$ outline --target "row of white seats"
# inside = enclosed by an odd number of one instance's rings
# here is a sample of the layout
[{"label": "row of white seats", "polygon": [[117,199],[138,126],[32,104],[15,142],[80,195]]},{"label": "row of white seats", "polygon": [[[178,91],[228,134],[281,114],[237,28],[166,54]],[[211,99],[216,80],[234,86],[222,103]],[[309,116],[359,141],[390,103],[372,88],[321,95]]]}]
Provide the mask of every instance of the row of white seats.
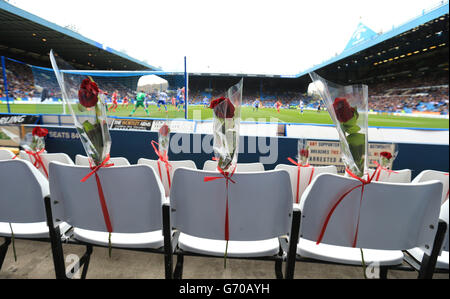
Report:
[{"label": "row of white seats", "polygon": [[[314,167],[314,172],[312,167],[302,167],[300,173],[300,178],[298,178],[298,167],[293,165],[279,164],[275,169],[280,169],[285,170],[290,174],[291,186],[295,203],[297,198],[297,185],[298,187],[298,198],[300,198],[312,179],[323,173],[337,174],[337,168],[334,166],[324,166]],[[412,173],[410,169],[404,169],[389,173],[382,170],[378,181],[394,183],[408,183],[412,182],[416,183],[425,181],[436,180],[440,180],[444,185],[444,190],[441,201],[442,203],[446,198],[446,194],[445,190],[449,190],[449,183],[448,174],[443,172],[428,170],[422,172],[411,181]],[[164,187],[166,196],[170,195],[169,181],[173,181],[173,174],[176,169],[182,167],[197,169],[195,164],[192,160],[170,161],[171,167],[169,170],[169,179],[167,173],[164,163],[149,159],[141,158],[137,164],[144,164],[149,165],[155,169],[159,175]],[[56,153],[50,154],[41,154],[44,165],[47,170],[49,163],[53,161],[71,165],[74,164],[71,158],[65,153]],[[239,173],[264,171],[264,165],[261,163],[238,163],[235,171]],[[116,166],[126,166],[131,165],[127,159],[123,157],[114,157],[109,160]],[[89,161],[88,157],[77,154],[75,158],[75,165],[89,166]],[[212,171],[216,171],[217,167],[217,161],[208,160],[204,163],[203,170]],[[6,159],[10,159],[15,156],[11,151],[5,150],[0,150],[0,161]],[[29,157],[30,156],[21,150],[19,158],[34,162],[34,159]],[[374,170],[369,168],[369,175],[373,174]],[[45,174],[42,168],[40,168],[41,173]]]},{"label": "row of white seats", "polygon": [[[281,261],[286,261],[286,278],[292,278],[296,260],[314,260],[357,265],[361,264],[359,249],[351,248],[352,231],[355,227],[358,208],[361,207],[357,248],[364,248],[365,263],[377,263],[384,269],[401,265],[405,257],[402,250],[408,250],[417,262],[423,262],[420,277],[431,277],[437,263],[448,263],[448,232],[445,241],[438,238],[444,236],[448,222],[448,201],[441,207],[443,184],[438,181],[405,184],[375,182],[365,187],[364,202],[360,203],[360,192],[351,192],[331,218],[321,244],[314,244],[320,233],[324,218],[336,200],[336,196],[358,185],[359,181],[334,174],[321,174],[316,176],[303,194],[299,205],[292,205],[293,196],[290,175],[285,169],[255,172],[236,172],[229,186],[230,243],[228,249],[228,258],[267,258],[275,260],[277,277],[281,276]],[[181,167],[174,171],[170,201],[166,198],[163,186],[155,169],[144,164],[99,169],[98,173],[102,184],[113,229],[111,240],[113,247],[135,249],[158,250],[166,256],[166,278],[182,277],[183,256],[193,254],[223,256],[225,248],[224,231],[226,185],[222,179],[204,183],[204,177],[217,176],[217,172],[192,169]],[[0,267],[2,249],[5,254],[11,238],[10,222],[16,238],[51,238],[56,277],[65,277],[61,238],[88,246],[84,263],[88,264],[92,246],[108,246],[108,235],[98,197],[97,185],[94,178],[81,184],[80,179],[90,172],[90,167],[51,162],[49,166],[49,182],[29,161],[17,160],[0,161],[0,181],[2,193],[0,200],[0,235],[7,239],[0,252]],[[178,256],[177,267],[172,271],[172,252]],[[442,242],[444,250],[438,260]]]}]

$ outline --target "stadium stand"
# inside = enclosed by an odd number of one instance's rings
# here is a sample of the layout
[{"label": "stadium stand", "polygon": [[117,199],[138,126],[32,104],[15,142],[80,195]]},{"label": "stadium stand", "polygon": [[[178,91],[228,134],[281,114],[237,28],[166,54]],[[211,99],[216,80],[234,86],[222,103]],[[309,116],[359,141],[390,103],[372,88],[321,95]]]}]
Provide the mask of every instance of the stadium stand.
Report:
[{"label": "stadium stand", "polygon": [[[131,272],[135,277],[189,278],[198,274],[208,278],[226,278],[230,274],[240,273],[244,277],[271,277],[273,266],[242,264],[235,263],[226,271],[205,261],[190,260],[183,271],[183,256],[212,256],[231,259],[252,258],[275,261],[276,278],[308,278],[311,272],[320,277],[335,274],[348,278],[351,270],[330,270],[327,264],[360,266],[363,250],[369,266],[380,269],[380,278],[392,277],[403,277],[399,270],[412,270],[402,251],[415,247],[425,249],[418,257],[412,253],[420,278],[432,278],[441,248],[448,253],[448,237],[443,243],[448,225],[448,198],[446,217],[438,217],[443,194],[448,194],[448,138],[434,137],[446,130],[397,131],[390,129],[401,152],[401,158],[392,163],[392,170],[410,168],[407,182],[413,173],[432,168],[442,170],[443,183],[434,181],[406,183],[361,181],[361,192],[348,193],[347,209],[337,209],[320,245],[316,246],[323,217],[342,189],[354,188],[358,181],[336,175],[336,166],[308,166],[310,173],[288,164],[281,170],[279,166],[298,153],[298,136],[288,134],[285,124],[247,124],[247,131],[259,131],[258,140],[252,136],[241,134],[238,166],[252,166],[252,172],[237,171],[220,177],[217,171],[194,170],[202,165],[217,163],[210,160],[213,152],[202,146],[211,144],[211,134],[176,130],[176,124],[191,121],[177,120],[171,130],[189,150],[176,152],[175,146],[169,148],[166,174],[159,169],[158,154],[151,149],[149,141],[158,139],[158,130],[111,129],[111,156],[124,157],[131,165],[102,165],[91,168],[54,162],[47,165],[49,182],[31,164],[7,154],[6,161],[0,161],[0,188],[6,196],[0,196],[0,235],[4,241],[0,246],[0,277],[48,277],[66,278],[77,269],[65,268],[65,259],[74,247],[86,246],[86,251],[75,267],[83,266],[81,278],[86,278],[90,257],[96,246],[89,278],[110,276],[123,278]],[[350,47],[336,57],[311,69],[340,84],[366,83],[370,86],[370,109],[374,112],[448,114],[448,2],[442,14],[441,7],[422,16],[407,26],[376,36],[358,48]],[[8,30],[1,31],[0,53],[5,81],[0,77],[0,100],[17,101],[59,100],[60,91],[48,63],[48,49],[59,47],[58,52],[80,69],[148,70],[150,66],[27,13],[21,12],[0,0],[0,24],[12,24]],[[310,109],[315,109],[320,101],[306,92],[310,79],[307,71],[294,76],[238,74],[192,74],[189,83],[191,104],[205,105],[204,98],[210,99],[218,96],[243,76],[245,80],[243,105],[251,105],[258,98],[264,107],[272,107],[279,100],[286,109],[297,107],[300,100]],[[72,158],[84,152],[75,127],[61,125],[61,115],[39,114],[41,125],[49,130],[45,141],[49,156],[61,153]],[[34,220],[20,218],[30,208],[43,224],[43,233],[52,246],[31,245],[20,234],[16,223]],[[96,77],[105,92],[133,97],[139,75]],[[22,179],[30,175],[41,176],[42,193],[32,205],[16,205],[15,201],[28,191]],[[312,142],[325,143],[319,151],[328,152],[335,139],[323,138],[318,129],[329,129],[335,133],[334,127],[299,124],[288,125],[300,127],[302,132],[314,131]],[[359,217],[355,236],[344,233],[359,208],[361,218],[361,229],[358,237]],[[12,264],[11,251],[15,252],[15,237],[18,241],[19,264]],[[276,159],[263,161],[263,153],[273,154],[272,144],[276,146]],[[135,250],[131,259],[126,259],[117,248]],[[278,132],[272,136],[263,132],[262,125],[270,125]],[[165,254],[152,268],[154,258],[148,252]],[[60,231],[59,221],[66,221],[73,229]],[[44,123],[44,117],[60,119],[58,125]],[[28,35],[34,30],[38,36],[47,31],[46,41]],[[97,180],[80,181],[90,171]],[[109,251],[109,261],[102,260],[102,248]],[[375,126],[366,135],[382,135]],[[407,142],[400,135],[411,135],[415,143]],[[343,234],[351,236],[356,244],[348,243]],[[226,247],[223,238],[225,213],[226,225]],[[25,166],[24,173],[15,173],[20,165]],[[106,228],[110,215],[114,228]],[[418,137],[426,134],[428,140],[420,142]],[[26,124],[20,128],[29,130],[35,126]],[[144,120],[154,124],[165,120]],[[448,267],[441,269],[448,279]],[[311,267],[303,267],[310,262],[316,263]]]},{"label": "stadium stand", "polygon": [[[446,77],[416,78],[409,80],[400,80],[392,82],[385,82],[370,86],[369,109],[378,112],[402,112],[406,113],[419,112],[431,112],[445,115],[449,114],[448,89],[448,73]],[[48,98],[60,99],[60,91],[55,78],[46,78],[41,73],[33,72],[30,66],[6,58],[6,68],[9,98],[24,100],[35,97],[41,98],[42,89],[35,85],[35,82],[44,83],[48,90]],[[273,107],[276,101],[280,100],[285,108],[296,107],[301,99],[307,108],[316,110],[319,100],[301,92],[288,90],[280,91],[267,87],[261,93],[256,90],[247,88],[243,97],[243,105],[251,105],[256,98],[261,99],[263,107]],[[118,90],[121,96],[134,97],[134,89],[127,84],[120,82],[120,78],[108,79],[99,77],[96,81],[103,81],[102,85],[108,93],[112,94],[114,90]],[[202,104],[205,96],[209,99],[217,97],[226,90],[215,89],[208,92],[194,89],[190,91],[190,104]],[[4,90],[3,79],[0,78],[0,99],[6,97]]]},{"label": "stadium stand", "polygon": [[[416,18],[385,33],[380,33],[371,38],[344,50],[341,54],[296,75],[228,74],[206,73],[189,73],[190,104],[202,104],[206,96],[209,100],[220,94],[239,77],[245,77],[243,105],[251,105],[256,98],[261,99],[263,107],[273,107],[275,102],[281,101],[284,108],[296,107],[301,99],[306,108],[316,109],[319,103],[318,99],[307,97],[307,89],[310,82],[308,72],[314,71],[334,82],[341,84],[368,83],[370,92],[369,108],[376,112],[395,112],[406,113],[421,112],[448,115],[448,8],[445,4],[424,12]],[[29,64],[44,67],[49,67],[48,51],[53,48],[76,68],[90,70],[157,70],[159,69],[88,39],[72,31],[54,24],[16,8],[2,1],[0,14],[3,23],[12,26],[8,31],[2,32],[1,55],[19,60]],[[42,92],[36,89],[36,72],[27,70],[27,66],[5,58],[9,94],[11,98],[41,97]],[[110,94],[117,88],[121,96],[133,97],[133,87],[136,83],[121,78],[105,86]],[[49,96],[58,98],[58,89],[55,82],[50,83]],[[0,78],[0,100],[5,98],[3,79]],[[44,43],[39,37],[47,32]],[[58,44],[62,37],[64,41],[64,47]],[[35,34],[30,38],[31,30]]]}]

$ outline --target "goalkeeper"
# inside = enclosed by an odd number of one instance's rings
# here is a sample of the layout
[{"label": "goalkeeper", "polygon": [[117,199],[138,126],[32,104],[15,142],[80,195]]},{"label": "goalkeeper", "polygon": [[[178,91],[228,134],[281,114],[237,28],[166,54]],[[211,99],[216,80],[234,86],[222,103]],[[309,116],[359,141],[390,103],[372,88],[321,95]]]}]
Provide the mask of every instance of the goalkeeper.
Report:
[{"label": "goalkeeper", "polygon": [[141,92],[139,92],[136,96],[136,103],[134,107],[134,108],[129,116],[131,117],[139,107],[142,107],[145,111],[147,115],[148,116],[149,116],[149,112],[144,102],[145,102],[146,97],[145,93]]}]

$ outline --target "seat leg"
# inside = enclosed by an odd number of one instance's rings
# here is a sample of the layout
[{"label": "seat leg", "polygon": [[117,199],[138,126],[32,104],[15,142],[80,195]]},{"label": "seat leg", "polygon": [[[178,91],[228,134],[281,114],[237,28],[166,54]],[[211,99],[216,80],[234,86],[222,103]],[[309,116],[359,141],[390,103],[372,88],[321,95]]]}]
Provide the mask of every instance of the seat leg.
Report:
[{"label": "seat leg", "polygon": [[437,232],[434,240],[433,245],[432,251],[430,255],[426,254],[423,255],[423,258],[421,263],[421,267],[419,271],[418,279],[432,279],[439,254],[442,247],[443,242],[445,238],[445,234],[447,230],[447,225],[443,220],[439,221]]},{"label": "seat leg", "polygon": [[58,226],[56,229],[54,229],[50,228],[50,233],[52,252],[53,259],[56,277],[58,279],[67,279],[67,277],[65,271],[65,266],[64,255],[60,237],[60,231]]},{"label": "seat leg", "polygon": [[5,239],[4,243],[0,246],[0,271],[2,267],[2,266],[8,250],[8,248],[11,242],[11,238],[4,237],[6,238],[3,239]]},{"label": "seat leg", "polygon": [[279,279],[283,279],[282,266],[283,262],[281,258],[275,261],[275,268],[276,278]]},{"label": "seat leg", "polygon": [[380,269],[380,279],[387,279],[388,269],[390,269],[386,266],[381,266]]},{"label": "seat leg", "polygon": [[90,257],[92,253],[93,249],[91,245],[87,245],[86,249],[85,258],[84,264],[82,272],[81,279],[86,279],[86,277],[90,261]]},{"label": "seat leg", "polygon": [[182,254],[178,254],[177,257],[177,261],[174,273],[174,279],[182,279],[183,269],[184,259],[184,255]]},{"label": "seat leg", "polygon": [[172,234],[171,223],[170,216],[171,210],[169,205],[164,204],[162,208],[163,222],[164,249],[165,279],[172,279],[174,274],[173,271],[173,255]]},{"label": "seat leg", "polygon": [[165,278],[168,279],[172,279],[173,277],[173,256],[170,252],[169,254],[164,254],[165,264]]},{"label": "seat leg", "polygon": [[51,205],[49,196],[44,198],[47,220],[47,224],[49,228],[49,234],[51,245],[53,261],[54,265],[55,273],[57,279],[67,279],[65,271],[65,266],[64,255],[62,246],[61,241],[61,235],[60,231],[59,226],[54,227]]},{"label": "seat leg", "polygon": [[297,251],[297,246],[299,239],[301,213],[298,209],[293,212],[293,218],[291,226],[291,233],[289,239],[289,247],[287,255],[285,271],[285,279],[293,279],[294,277],[296,259]]}]

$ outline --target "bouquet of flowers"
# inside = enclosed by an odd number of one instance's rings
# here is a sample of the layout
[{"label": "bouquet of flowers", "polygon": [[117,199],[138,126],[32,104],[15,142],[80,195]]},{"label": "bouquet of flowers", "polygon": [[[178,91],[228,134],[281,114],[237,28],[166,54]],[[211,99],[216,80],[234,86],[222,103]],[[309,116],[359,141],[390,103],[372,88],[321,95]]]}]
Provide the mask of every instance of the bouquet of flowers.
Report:
[{"label": "bouquet of flowers", "polygon": [[35,126],[31,133],[27,133],[24,139],[20,141],[20,146],[24,149],[25,153],[29,156],[30,160],[37,169],[43,168],[42,170],[48,179],[48,172],[44,164],[40,155],[45,151],[45,142],[44,138],[48,135],[48,130],[37,126]]},{"label": "bouquet of flowers", "polygon": [[[384,151],[379,153],[379,161],[374,161],[377,167],[375,171],[376,175],[375,181],[383,181],[383,178],[389,178],[392,172],[393,173],[398,173],[394,171],[393,172],[392,167],[393,163],[398,154],[398,148],[397,144],[393,144],[393,148],[392,152],[388,151]],[[380,175],[383,173],[387,175],[384,176]]]},{"label": "bouquet of flowers", "polygon": [[226,246],[224,256],[224,266],[226,269],[226,261],[229,237],[229,224],[228,201],[228,188],[229,182],[235,183],[231,178],[235,171],[237,162],[239,146],[240,112],[242,100],[243,78],[240,82],[228,89],[225,95],[211,101],[209,108],[213,109],[213,131],[214,139],[213,146],[215,158],[218,162],[218,170],[223,177],[204,177],[205,182],[217,179],[224,178],[226,183],[226,202],[225,225],[225,231],[224,235],[226,242]]},{"label": "bouquet of flowers", "polygon": [[386,151],[380,152],[379,162],[378,160],[378,162],[381,167],[388,169],[392,169],[393,163],[396,158],[398,155],[398,145],[396,144],[392,144],[393,148],[392,152]]},{"label": "bouquet of flowers", "polygon": [[[372,180],[375,173],[370,178],[366,172],[368,168],[367,158],[368,154],[368,89],[367,85],[358,85],[342,86],[328,81],[313,72],[310,76],[328,111],[334,123],[339,135],[342,160],[347,167],[346,172],[352,177],[360,181],[361,185],[353,188],[339,198],[334,208],[345,198],[347,194],[357,188],[361,188],[361,203],[363,199],[364,185],[369,184]],[[318,239],[317,244],[321,242],[329,220],[333,213],[333,208],[326,217]],[[352,243],[352,247],[356,247],[359,223],[359,220],[356,225],[354,237]],[[362,249],[360,249],[364,276],[366,278],[365,263]]]},{"label": "bouquet of flowers", "polygon": [[[74,123],[81,140],[84,148],[93,165],[98,166],[102,164],[109,155],[111,144],[111,140],[107,123],[106,104],[106,99],[105,92],[102,91],[92,77],[70,73],[66,71],[73,69],[60,58],[57,63],[53,50],[50,54],[51,62],[58,82],[61,89],[63,99],[73,117]],[[58,64],[62,65],[66,69],[60,70]]]},{"label": "bouquet of flowers", "polygon": [[164,123],[159,130],[158,133],[159,152],[164,156],[168,156],[169,147],[170,139],[170,129],[166,122]]},{"label": "bouquet of flowers", "polygon": [[213,117],[213,130],[214,138],[213,147],[215,156],[218,162],[218,167],[224,172],[232,172],[236,166],[238,154],[239,144],[240,114],[242,100],[243,78],[241,81],[227,90],[226,95],[212,100],[209,107],[214,110]]},{"label": "bouquet of flowers", "polygon": [[381,152],[380,155],[380,160],[379,164],[383,167],[390,167],[388,166],[392,163],[390,162],[393,157],[393,155],[389,152]]},{"label": "bouquet of flowers", "polygon": [[[170,129],[166,122],[160,128],[158,132],[158,143],[152,140],[151,144],[155,152],[158,157],[157,166],[158,164],[158,170],[161,181],[163,181],[163,178],[161,170],[160,162],[164,163],[166,169],[168,184],[168,190],[165,186],[165,196],[169,196],[171,185],[170,172],[171,164],[169,163],[168,156],[170,140]],[[156,144],[158,147],[157,149]]]},{"label": "bouquet of flowers", "polygon": [[[306,139],[298,139],[298,147],[297,162],[289,157],[288,160],[293,164],[297,166],[297,177],[296,192],[295,203],[299,203],[302,190],[308,186],[311,182],[315,171],[314,167],[311,167],[308,162],[309,158],[309,147]],[[300,176],[301,177],[301,168],[309,168],[310,170],[309,180],[307,181],[307,185],[301,184],[305,187],[301,188]]]},{"label": "bouquet of flowers", "polygon": [[298,142],[298,155],[297,159],[299,164],[302,165],[306,165],[308,164],[309,156],[309,147],[306,139],[299,139]]},{"label": "bouquet of flowers", "polygon": [[48,135],[48,130],[37,126],[35,127],[34,127],[31,133],[26,134],[25,140],[24,138],[21,143],[21,147],[28,151],[37,152],[44,150],[45,150],[45,142],[44,137]]},{"label": "bouquet of flowers", "polygon": [[[101,90],[91,76],[81,75],[73,70],[67,63],[58,57],[58,63],[52,49],[50,52],[50,58],[52,66],[61,90],[63,99],[69,110],[73,118],[75,126],[87,155],[89,157],[91,172],[81,179],[81,183],[85,181],[94,174],[96,180],[101,208],[105,222],[106,229],[109,233],[109,255],[111,258],[111,234],[113,230],[101,183],[97,172],[100,168],[105,167],[114,166],[108,163],[110,156],[111,139],[107,122],[106,105],[106,92]],[[59,69],[58,64],[64,67],[64,69]]]},{"label": "bouquet of flowers", "polygon": [[342,159],[347,168],[354,174],[359,177],[363,177],[367,168],[368,139],[367,135],[368,129],[368,89],[367,85],[361,85],[341,86],[328,81],[313,72],[310,75],[315,86],[327,108],[328,111],[335,125],[339,135]]}]

